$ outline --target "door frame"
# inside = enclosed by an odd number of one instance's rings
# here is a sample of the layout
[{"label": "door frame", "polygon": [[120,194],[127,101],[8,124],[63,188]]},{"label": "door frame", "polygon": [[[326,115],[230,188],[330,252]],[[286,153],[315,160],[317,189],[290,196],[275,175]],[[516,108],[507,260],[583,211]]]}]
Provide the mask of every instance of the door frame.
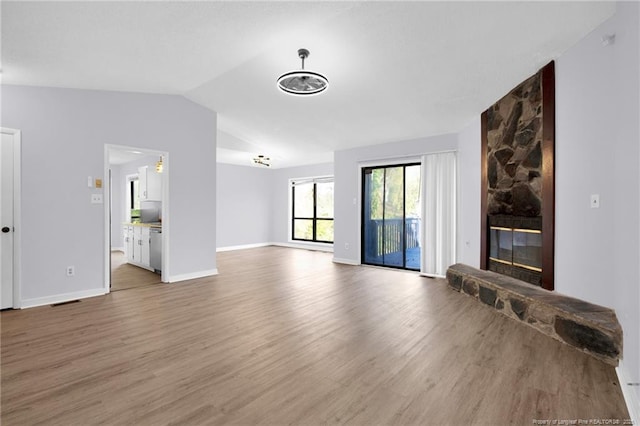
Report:
[{"label": "door frame", "polygon": [[358,213],[358,229],[360,234],[357,242],[358,264],[375,267],[381,267],[413,272],[417,270],[391,266],[381,266],[364,263],[363,259],[364,253],[363,210],[364,212],[364,186],[363,171],[367,168],[390,167],[397,166],[418,165],[423,166],[421,156],[411,155],[402,156],[378,159],[367,160],[358,162],[358,181],[357,204],[354,199]]},{"label": "door frame", "polygon": [[0,127],[0,133],[13,136],[13,224],[14,231],[13,236],[13,309],[19,309],[22,307],[21,298],[21,131],[16,129]]},{"label": "door frame", "polygon": [[111,150],[126,151],[137,151],[145,155],[162,157],[163,165],[162,178],[162,260],[161,281],[165,283],[169,282],[170,273],[169,268],[170,244],[169,245],[170,235],[169,182],[170,161],[168,152],[144,148],[110,144],[104,144],[104,153],[104,203],[104,287],[105,293],[110,293],[111,269],[111,187],[109,154]]}]

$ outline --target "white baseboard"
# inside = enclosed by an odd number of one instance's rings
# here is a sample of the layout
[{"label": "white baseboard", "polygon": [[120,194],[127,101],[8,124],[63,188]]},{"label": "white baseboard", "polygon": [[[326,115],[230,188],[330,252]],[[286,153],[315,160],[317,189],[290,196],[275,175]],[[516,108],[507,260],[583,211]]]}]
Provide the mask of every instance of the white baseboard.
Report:
[{"label": "white baseboard", "polygon": [[253,244],[239,245],[232,246],[220,247],[216,248],[216,252],[223,252],[230,251],[247,249],[263,247],[272,245],[272,243],[257,243]]},{"label": "white baseboard", "polygon": [[218,268],[214,269],[196,272],[174,275],[169,277],[168,280],[169,283],[173,283],[188,280],[206,277],[218,275]]},{"label": "white baseboard", "polygon": [[75,300],[105,295],[106,293],[103,287],[98,289],[94,289],[75,292],[42,297],[30,299],[22,299],[20,308],[28,308],[53,304],[67,302]]},{"label": "white baseboard", "polygon": [[420,272],[420,276],[422,276],[432,278],[446,278],[446,275],[441,275],[428,273],[424,273]]},{"label": "white baseboard", "polygon": [[629,385],[631,379],[622,361],[620,361],[618,367],[615,368],[618,378],[618,379],[629,414],[631,422],[631,424],[640,425],[640,390],[637,385],[633,386]]},{"label": "white baseboard", "polygon": [[279,242],[274,242],[269,245],[291,248],[311,250],[314,251],[333,252],[333,245],[329,244],[319,243],[309,243]]},{"label": "white baseboard", "polygon": [[335,263],[337,263],[351,265],[357,266],[360,265],[360,262],[355,261],[351,259],[341,258],[337,258],[335,257],[331,260]]}]

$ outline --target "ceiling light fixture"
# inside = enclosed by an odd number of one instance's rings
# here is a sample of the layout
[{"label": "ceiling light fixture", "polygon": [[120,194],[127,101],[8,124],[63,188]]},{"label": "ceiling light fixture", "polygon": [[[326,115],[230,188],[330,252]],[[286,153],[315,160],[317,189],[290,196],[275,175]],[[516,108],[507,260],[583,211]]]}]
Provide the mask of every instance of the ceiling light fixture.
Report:
[{"label": "ceiling light fixture", "polygon": [[324,75],[304,69],[304,62],[310,53],[307,49],[302,48],[298,50],[298,55],[302,62],[301,70],[291,71],[280,76],[277,81],[279,88],[285,92],[294,95],[314,95],[323,92],[328,86],[328,80]]},{"label": "ceiling light fixture", "polygon": [[257,157],[253,158],[253,163],[257,165],[261,165],[266,167],[270,167],[271,166],[270,162],[270,158],[266,157],[263,155],[258,155]]}]

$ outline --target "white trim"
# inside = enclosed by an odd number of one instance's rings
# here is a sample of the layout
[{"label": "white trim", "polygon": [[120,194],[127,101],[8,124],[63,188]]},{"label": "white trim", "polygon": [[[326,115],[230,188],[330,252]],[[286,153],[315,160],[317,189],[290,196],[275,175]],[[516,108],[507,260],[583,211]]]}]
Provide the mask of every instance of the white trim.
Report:
[{"label": "white trim", "polygon": [[432,278],[446,278],[446,275],[442,275],[426,273],[420,272],[420,276]]},{"label": "white trim", "polygon": [[333,244],[326,243],[310,242],[299,243],[295,242],[286,242],[288,243],[280,242],[269,243],[269,245],[291,248],[309,250],[313,251],[332,252],[334,251]]},{"label": "white trim", "polygon": [[421,163],[421,155],[408,155],[404,156],[385,158],[375,159],[359,160],[357,163],[360,169],[367,167],[383,167],[397,165],[406,165],[412,163]]},{"label": "white trim", "polygon": [[413,162],[421,162],[421,157],[424,155],[436,154],[454,152],[458,152],[458,148],[438,151],[432,151],[426,152],[419,154],[410,154],[392,157],[379,158],[375,158],[359,160],[358,159],[357,164],[361,167],[373,167],[377,166],[400,165],[404,163]]},{"label": "white trim", "polygon": [[638,386],[631,386],[628,384],[631,380],[621,359],[618,366],[615,369],[622,392],[629,414],[632,424],[636,425],[640,425],[640,399]]},{"label": "white trim", "polygon": [[269,246],[274,245],[271,243],[254,243],[256,244],[234,245],[235,246],[218,247],[216,248],[216,252],[222,252],[240,250],[256,248]]},{"label": "white trim", "polygon": [[329,252],[333,252],[333,244],[327,243],[309,242],[305,243],[287,242],[267,242],[263,243],[257,243],[251,244],[220,247],[216,248],[216,252],[222,252],[240,250],[272,246],[300,249],[315,251]]},{"label": "white trim", "polygon": [[67,293],[54,295],[23,300],[21,308],[30,308],[40,306],[67,302],[80,299],[105,295],[106,294],[103,288],[96,289],[86,290],[71,293]]},{"label": "white trim", "polygon": [[125,175],[126,186],[125,191],[125,195],[126,199],[125,205],[121,206],[124,208],[124,221],[130,224],[131,220],[131,209],[129,208],[131,195],[131,182],[135,180],[139,180],[139,173],[135,173],[133,174],[129,174]]},{"label": "white trim", "polygon": [[360,262],[355,261],[351,259],[341,258],[337,258],[335,257],[331,260],[335,263],[344,264],[348,265],[359,266],[360,264]]},{"label": "white trim", "polygon": [[124,254],[124,247],[113,247],[112,245],[111,250],[111,252],[123,252]]},{"label": "white trim", "polygon": [[163,171],[161,175],[162,185],[162,247],[161,270],[161,282],[169,282],[170,272],[170,243],[169,245],[170,237],[171,221],[169,220],[170,214],[170,203],[169,178],[171,170],[170,163],[169,152],[163,152],[162,156],[163,166]]},{"label": "white trim", "polygon": [[189,280],[200,278],[213,276],[218,275],[218,268],[214,269],[177,275],[173,276],[170,276],[168,282],[172,283]]},{"label": "white trim", "polygon": [[13,236],[13,299],[12,304],[14,309],[20,309],[23,305],[21,298],[21,239],[21,151],[21,131],[16,129],[0,127],[0,133],[4,133],[13,136],[13,225],[14,229]]},{"label": "white trim", "polygon": [[297,185],[312,183],[322,183],[335,182],[334,175],[327,175],[325,176],[321,176],[302,178],[289,178],[289,187]]}]

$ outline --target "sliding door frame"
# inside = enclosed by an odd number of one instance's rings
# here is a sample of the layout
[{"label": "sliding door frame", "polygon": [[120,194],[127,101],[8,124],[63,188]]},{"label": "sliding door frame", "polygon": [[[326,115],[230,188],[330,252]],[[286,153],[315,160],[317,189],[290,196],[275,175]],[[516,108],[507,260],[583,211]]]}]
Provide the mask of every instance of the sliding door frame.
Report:
[{"label": "sliding door frame", "polygon": [[[374,165],[362,165],[360,172],[360,193],[361,197],[360,216],[360,262],[365,265],[376,266],[413,271],[419,271],[420,269],[407,268],[406,249],[406,167],[419,166],[422,168],[422,163],[418,160],[410,160],[406,162]],[[366,221],[365,214],[367,200],[365,186],[366,188],[366,173],[368,170],[381,169],[385,169],[383,181],[383,198],[382,202],[383,210],[383,227],[385,219],[384,215],[386,198],[386,169],[394,168],[402,166],[402,173],[403,177],[402,186],[402,210],[403,214],[402,223],[402,266],[368,263],[365,258],[366,249],[365,240],[365,225]],[[385,232],[383,232],[382,236],[384,245]]]}]

